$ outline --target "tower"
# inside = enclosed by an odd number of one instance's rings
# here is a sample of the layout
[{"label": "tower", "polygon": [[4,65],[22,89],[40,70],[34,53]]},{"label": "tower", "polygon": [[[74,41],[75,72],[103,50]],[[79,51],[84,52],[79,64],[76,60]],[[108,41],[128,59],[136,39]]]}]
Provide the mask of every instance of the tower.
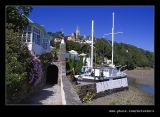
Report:
[{"label": "tower", "polygon": [[77,25],[76,34],[76,39],[79,39],[80,37],[80,31],[78,26]]}]

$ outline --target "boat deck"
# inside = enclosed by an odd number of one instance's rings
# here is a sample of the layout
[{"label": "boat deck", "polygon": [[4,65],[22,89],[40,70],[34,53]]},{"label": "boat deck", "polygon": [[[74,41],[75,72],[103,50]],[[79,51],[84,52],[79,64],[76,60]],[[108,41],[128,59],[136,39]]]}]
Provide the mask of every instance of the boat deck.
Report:
[{"label": "boat deck", "polygon": [[79,86],[87,85],[91,84],[95,84],[97,82],[87,82],[77,81]]}]

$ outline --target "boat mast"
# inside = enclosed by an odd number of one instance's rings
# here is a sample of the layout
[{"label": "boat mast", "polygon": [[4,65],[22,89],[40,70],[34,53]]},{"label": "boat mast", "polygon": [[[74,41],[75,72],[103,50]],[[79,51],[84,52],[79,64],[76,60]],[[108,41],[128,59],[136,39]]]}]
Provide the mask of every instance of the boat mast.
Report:
[{"label": "boat mast", "polygon": [[113,50],[114,46],[114,11],[112,14],[113,19],[112,17],[112,65],[114,65],[113,62],[113,55],[114,51],[113,53],[114,49]]},{"label": "boat mast", "polygon": [[103,35],[108,35],[112,34],[112,62],[111,60],[112,63],[111,64],[114,68],[114,62],[113,64],[114,60],[113,61],[114,57],[114,35],[117,34],[122,34],[124,32],[116,32],[115,34],[114,29],[114,11],[112,14],[112,33],[105,34]]},{"label": "boat mast", "polygon": [[94,21],[92,19],[92,38],[91,51],[91,70],[93,67],[93,39],[94,27]]}]

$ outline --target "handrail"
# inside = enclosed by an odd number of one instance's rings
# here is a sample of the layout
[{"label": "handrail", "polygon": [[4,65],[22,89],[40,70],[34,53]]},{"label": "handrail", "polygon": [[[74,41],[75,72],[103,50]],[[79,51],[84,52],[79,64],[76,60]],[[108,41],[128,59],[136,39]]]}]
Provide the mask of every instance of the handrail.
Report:
[{"label": "handrail", "polygon": [[126,65],[122,66],[119,70],[119,71],[123,68],[127,66],[128,65]]}]

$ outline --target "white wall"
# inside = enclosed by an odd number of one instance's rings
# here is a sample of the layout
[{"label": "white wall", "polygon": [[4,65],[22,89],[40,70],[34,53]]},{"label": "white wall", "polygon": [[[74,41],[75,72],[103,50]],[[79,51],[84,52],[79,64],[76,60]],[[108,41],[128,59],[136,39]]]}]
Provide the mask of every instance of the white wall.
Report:
[{"label": "white wall", "polygon": [[121,79],[111,80],[102,82],[96,83],[96,87],[97,93],[107,90],[112,89],[124,87],[128,87],[128,83],[127,78],[123,78]]},{"label": "white wall", "polygon": [[27,45],[29,50],[32,51],[32,42],[28,42],[26,43]]},{"label": "white wall", "polygon": [[36,53],[34,54],[40,55],[46,53],[45,49],[40,45],[34,44],[32,46],[32,51]]}]

